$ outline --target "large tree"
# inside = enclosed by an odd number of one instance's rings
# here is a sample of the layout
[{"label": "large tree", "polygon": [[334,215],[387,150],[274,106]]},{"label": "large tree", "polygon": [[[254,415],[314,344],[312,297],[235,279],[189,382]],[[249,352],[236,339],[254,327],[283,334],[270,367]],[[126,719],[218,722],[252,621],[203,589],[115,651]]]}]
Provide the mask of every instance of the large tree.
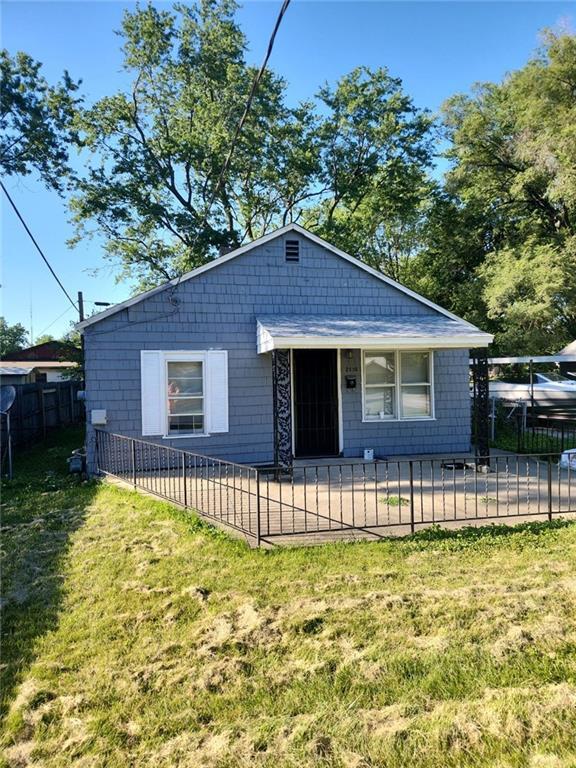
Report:
[{"label": "large tree", "polygon": [[0,317],[0,357],[10,353],[16,352],[24,348],[28,342],[28,333],[24,326],[18,323],[13,325],[8,324],[4,317]]},{"label": "large tree", "polygon": [[69,157],[70,146],[78,141],[78,135],[74,127],[74,119],[81,100],[78,95],[79,83],[72,80],[66,71],[61,82],[55,85],[49,85],[41,72],[42,65],[23,52],[18,53],[12,57],[5,49],[0,54],[0,168],[3,175],[27,175],[36,171],[46,186],[60,192],[64,190],[70,172]]},{"label": "large tree", "polygon": [[417,109],[403,90],[401,81],[390,76],[386,69],[371,70],[360,66],[341,79],[333,89],[325,85],[318,94],[323,115],[318,128],[319,173],[323,195],[321,201],[303,214],[305,222],[336,244],[352,252],[374,267],[399,280],[403,279],[407,262],[417,249],[427,208],[433,196],[434,186],[427,175],[432,163],[431,119],[428,114]]},{"label": "large tree", "polygon": [[451,145],[449,153],[454,165],[447,177],[447,189],[459,198],[463,207],[470,207],[481,214],[481,223],[471,231],[482,238],[485,258],[476,273],[489,319],[497,324],[497,342],[504,351],[554,352],[576,336],[576,294],[574,288],[576,266],[576,36],[547,33],[542,51],[523,68],[511,74],[501,83],[478,86],[471,96],[456,96],[447,103],[444,114]]},{"label": "large tree", "polygon": [[[80,235],[93,225],[105,236],[107,253],[122,265],[126,275],[155,283],[203,261],[211,249],[239,244],[243,238],[259,235],[286,206],[294,205],[295,191],[302,188],[300,174],[309,175],[316,160],[298,151],[297,142],[305,140],[307,114],[287,111],[283,103],[283,84],[280,78],[266,71],[257,91],[248,120],[236,146],[226,178],[219,184],[220,174],[256,71],[245,63],[245,40],[234,20],[235,5],[228,0],[217,2],[205,0],[194,6],[175,6],[175,12],[148,7],[125,13],[121,31],[124,41],[124,67],[133,77],[132,89],[103,99],[84,113],[82,122],[87,147],[94,153],[89,172],[80,184],[73,208]],[[291,153],[298,159],[286,168]]]},{"label": "large tree", "polygon": [[47,343],[55,340],[54,336],[50,334],[46,333],[44,333],[34,339],[34,344],[35,346]]},{"label": "large tree", "polygon": [[556,352],[576,337],[576,237],[557,243],[553,239],[546,243],[537,237],[530,237],[518,245],[502,248],[489,255],[478,271],[484,282],[484,299],[486,303],[488,317],[500,322],[497,328],[499,342],[502,348],[511,353],[543,354]]},{"label": "large tree", "polygon": [[245,62],[246,41],[234,18],[235,4],[230,0],[202,0],[191,6],[176,5],[172,11],[148,7],[125,13],[122,28],[126,69],[133,77],[132,89],[98,101],[82,118],[84,138],[93,160],[72,204],[80,238],[94,229],[105,236],[108,255],[122,265],[125,274],[145,284],[155,283],[214,257],[219,246],[236,245],[296,219],[385,268],[413,247],[410,238],[427,192],[426,169],[430,162],[429,117],[415,109],[397,81],[384,70],[357,69],[334,86],[321,88],[317,101],[290,107],[286,104],[284,81],[267,70],[263,78],[225,175],[221,172],[256,71]]},{"label": "large tree", "polygon": [[477,271],[486,259],[485,216],[473,203],[463,204],[461,200],[438,187],[434,191],[427,207],[423,223],[419,229],[416,253],[406,261],[402,276],[403,280],[408,286],[457,314],[491,331],[496,329],[494,322],[488,321],[483,292],[483,283]]}]

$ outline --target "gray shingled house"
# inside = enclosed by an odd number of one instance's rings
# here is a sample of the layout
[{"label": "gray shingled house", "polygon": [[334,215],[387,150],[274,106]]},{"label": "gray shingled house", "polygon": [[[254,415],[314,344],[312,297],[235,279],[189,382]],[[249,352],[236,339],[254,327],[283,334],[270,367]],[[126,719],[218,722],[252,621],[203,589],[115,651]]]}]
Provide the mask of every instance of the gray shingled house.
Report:
[{"label": "gray shingled house", "polygon": [[488,346],[491,336],[293,223],[216,259],[177,280],[141,294],[93,316],[79,325],[84,335],[89,466],[94,467],[94,427],[237,462],[256,464],[283,463],[297,457],[358,457],[371,447],[377,456],[464,452],[470,450],[469,348]]}]

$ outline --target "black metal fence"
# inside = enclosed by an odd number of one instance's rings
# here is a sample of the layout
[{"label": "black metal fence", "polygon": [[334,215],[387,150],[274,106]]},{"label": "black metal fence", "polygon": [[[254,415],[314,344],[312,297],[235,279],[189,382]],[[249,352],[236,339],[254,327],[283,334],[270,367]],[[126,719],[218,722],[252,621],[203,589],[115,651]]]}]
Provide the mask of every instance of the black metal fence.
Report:
[{"label": "black metal fence", "polygon": [[261,536],[259,507],[260,501],[258,469],[251,467],[112,433],[102,430],[96,430],[96,452],[97,472],[116,477],[154,495],[188,508],[193,508],[203,515],[255,537],[259,541]]},{"label": "black metal fence", "polygon": [[576,417],[565,415],[551,415],[529,410],[526,414],[518,413],[516,417],[517,449],[518,453],[560,452],[576,447]]},{"label": "black metal fence", "polygon": [[96,430],[97,467],[100,473],[119,478],[155,495],[186,507],[194,508],[201,514],[254,537],[257,543],[303,536],[328,538],[332,535],[356,536],[361,535],[384,536],[393,532],[406,533],[435,524],[447,527],[496,521],[509,522],[541,518],[547,519],[576,512],[576,467],[561,467],[558,454],[538,455],[502,455],[483,460],[465,458],[307,464],[295,465],[290,472],[276,468],[255,468],[157,444]]},{"label": "black metal fence", "polygon": [[[83,382],[69,380],[60,382],[43,382],[15,385],[16,398],[10,412],[12,443],[15,447],[28,445],[45,438],[49,432],[65,425],[81,423],[85,417],[84,404],[77,399],[77,392],[83,388]],[[2,439],[6,426],[5,421],[2,417]]]}]

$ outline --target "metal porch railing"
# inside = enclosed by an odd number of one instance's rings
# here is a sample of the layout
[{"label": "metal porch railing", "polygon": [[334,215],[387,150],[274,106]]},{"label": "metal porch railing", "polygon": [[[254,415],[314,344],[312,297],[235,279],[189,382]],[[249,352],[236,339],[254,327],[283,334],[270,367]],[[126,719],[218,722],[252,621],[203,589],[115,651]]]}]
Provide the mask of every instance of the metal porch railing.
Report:
[{"label": "metal porch railing", "polygon": [[257,543],[292,537],[325,536],[339,532],[353,537],[361,534],[379,537],[397,533],[409,533],[423,527],[434,525],[450,528],[466,524],[548,519],[576,512],[576,469],[561,467],[558,454],[497,455],[483,461],[477,458],[409,459],[364,463],[351,461],[334,464],[324,463],[296,465],[289,471],[278,468],[257,468],[96,429],[98,472],[118,478],[159,497],[198,511],[202,515],[253,537]]}]

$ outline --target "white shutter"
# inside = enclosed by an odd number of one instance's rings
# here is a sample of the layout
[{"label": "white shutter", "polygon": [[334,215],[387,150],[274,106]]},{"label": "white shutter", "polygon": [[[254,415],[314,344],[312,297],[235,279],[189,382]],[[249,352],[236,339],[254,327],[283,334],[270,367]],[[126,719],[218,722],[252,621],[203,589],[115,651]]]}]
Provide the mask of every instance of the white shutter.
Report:
[{"label": "white shutter", "polygon": [[142,419],[142,435],[163,435],[166,429],[165,422],[166,415],[165,396],[164,354],[160,351],[147,351],[141,350],[141,397]]},{"label": "white shutter", "polygon": [[207,352],[206,359],[207,368],[206,377],[207,390],[205,399],[207,414],[207,431],[211,433],[228,432],[229,428],[228,423],[228,353],[224,350],[216,350]]}]

